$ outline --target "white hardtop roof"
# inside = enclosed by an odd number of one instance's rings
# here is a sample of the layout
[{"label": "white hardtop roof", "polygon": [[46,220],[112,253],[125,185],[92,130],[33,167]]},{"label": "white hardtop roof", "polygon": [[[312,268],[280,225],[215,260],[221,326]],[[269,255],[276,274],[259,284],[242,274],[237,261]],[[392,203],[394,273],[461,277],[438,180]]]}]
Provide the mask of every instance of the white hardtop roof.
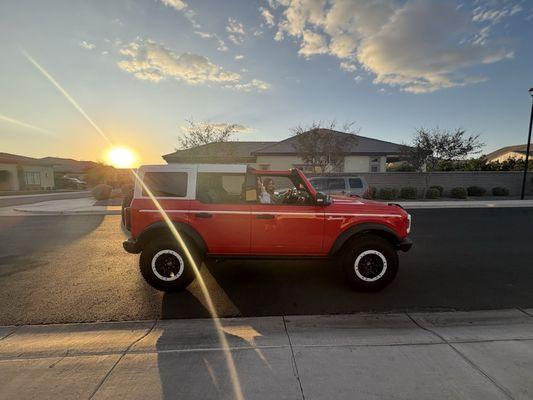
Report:
[{"label": "white hardtop roof", "polygon": [[247,164],[185,164],[171,163],[173,164],[149,165],[144,165],[139,167],[139,171],[141,174],[145,172],[169,172],[190,171],[220,173],[245,173],[247,169]]}]

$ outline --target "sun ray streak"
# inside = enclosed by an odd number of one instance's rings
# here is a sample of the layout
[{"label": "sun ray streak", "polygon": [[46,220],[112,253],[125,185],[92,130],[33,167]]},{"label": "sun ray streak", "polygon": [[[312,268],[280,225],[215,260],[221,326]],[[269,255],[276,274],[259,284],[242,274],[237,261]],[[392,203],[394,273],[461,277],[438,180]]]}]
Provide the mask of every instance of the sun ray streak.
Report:
[{"label": "sun ray streak", "polygon": [[112,142],[108,137],[96,124],[85,112],[81,107],[69,94],[40,64],[35,60],[23,49],[21,49],[21,52],[27,60],[31,62],[65,97],[78,111],[109,144],[112,144]]},{"label": "sun ray streak", "polygon": [[51,132],[43,128],[38,127],[33,125],[13,118],[0,114],[0,120],[2,120],[12,124],[16,125],[45,134],[54,136],[55,135]]},{"label": "sun ray streak", "polygon": [[[186,257],[191,265],[198,281],[203,295],[205,299],[209,313],[215,326],[218,338],[224,352],[227,366],[231,381],[235,399],[240,400],[244,399],[240,382],[231,351],[220,320],[206,284],[199,272],[199,269],[194,259],[185,242],[168,215],[147,186],[138,175],[136,171],[132,168],[132,172],[135,178],[143,188],[155,205],[172,234],[185,253]],[[78,104],[54,78],[30,56],[23,50],[21,50],[24,55],[70,102],[94,128],[109,144],[113,145],[112,141],[105,134],[92,120],[83,110]]]}]

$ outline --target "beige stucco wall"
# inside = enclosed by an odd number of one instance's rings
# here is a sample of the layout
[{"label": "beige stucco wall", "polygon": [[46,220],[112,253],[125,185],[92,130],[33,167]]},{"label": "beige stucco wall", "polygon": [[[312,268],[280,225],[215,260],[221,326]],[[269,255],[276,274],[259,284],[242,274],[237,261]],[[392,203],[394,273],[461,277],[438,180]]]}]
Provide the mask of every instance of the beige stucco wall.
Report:
[{"label": "beige stucco wall", "polygon": [[295,164],[304,164],[300,157],[292,156],[274,156],[266,155],[264,156],[257,156],[256,162],[253,166],[257,168],[262,164],[270,164],[270,170],[286,170],[294,167]]},{"label": "beige stucco wall", "polygon": [[490,162],[503,162],[511,158],[514,158],[518,160],[523,159],[525,159],[525,155],[523,154],[512,151],[510,151],[498,157],[489,159]]},{"label": "beige stucco wall", "polygon": [[[270,170],[286,170],[292,168],[296,165],[301,164],[305,164],[301,158],[294,156],[283,156],[263,155],[257,157],[255,164],[251,164],[252,167],[259,168],[262,164],[266,164],[270,165]],[[347,156],[344,161],[343,172],[370,172],[370,156]],[[382,157],[372,157],[373,158],[380,158],[380,168],[378,172],[386,172],[386,156]]]},{"label": "beige stucco wall", "polygon": [[4,170],[9,172],[9,176],[8,180],[4,182],[0,182],[0,190],[5,191],[15,190],[19,190],[19,186],[17,174],[17,166],[14,164],[0,164],[0,171],[4,171]]},{"label": "beige stucco wall", "polygon": [[386,172],[386,156],[379,157],[361,156],[346,156],[344,162],[344,172],[370,172],[370,160],[373,158],[379,158],[379,169],[377,172]]}]

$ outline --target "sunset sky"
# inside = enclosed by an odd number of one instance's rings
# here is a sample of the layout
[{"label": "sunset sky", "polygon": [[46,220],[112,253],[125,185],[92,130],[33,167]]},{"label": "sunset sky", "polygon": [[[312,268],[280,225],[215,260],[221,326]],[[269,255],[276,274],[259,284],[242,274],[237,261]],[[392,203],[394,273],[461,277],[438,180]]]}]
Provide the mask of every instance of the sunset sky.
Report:
[{"label": "sunset sky", "polygon": [[406,144],[417,127],[465,128],[468,132],[481,134],[487,152],[502,146],[525,143],[531,100],[526,90],[533,86],[533,0],[483,0],[461,1],[433,0],[227,0],[126,0],[122,1],[58,0],[40,1],[4,0],[0,1],[0,151],[37,157],[54,156],[101,160],[108,144],[66,99],[24,55],[25,51],[53,76],[115,144],[129,146],[138,154],[140,163],[162,163],[161,155],[174,151],[186,119],[243,125],[237,140],[278,140],[287,137],[292,126],[322,120],[355,121],[362,135]]}]

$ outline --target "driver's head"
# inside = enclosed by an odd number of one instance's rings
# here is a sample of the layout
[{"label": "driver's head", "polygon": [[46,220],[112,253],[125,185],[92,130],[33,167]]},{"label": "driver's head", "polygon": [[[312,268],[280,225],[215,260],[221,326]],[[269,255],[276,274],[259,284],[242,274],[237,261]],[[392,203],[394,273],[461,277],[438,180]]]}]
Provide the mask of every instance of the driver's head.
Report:
[{"label": "driver's head", "polygon": [[263,182],[264,187],[267,192],[272,193],[275,191],[275,186],[274,182],[272,178],[265,178]]}]

